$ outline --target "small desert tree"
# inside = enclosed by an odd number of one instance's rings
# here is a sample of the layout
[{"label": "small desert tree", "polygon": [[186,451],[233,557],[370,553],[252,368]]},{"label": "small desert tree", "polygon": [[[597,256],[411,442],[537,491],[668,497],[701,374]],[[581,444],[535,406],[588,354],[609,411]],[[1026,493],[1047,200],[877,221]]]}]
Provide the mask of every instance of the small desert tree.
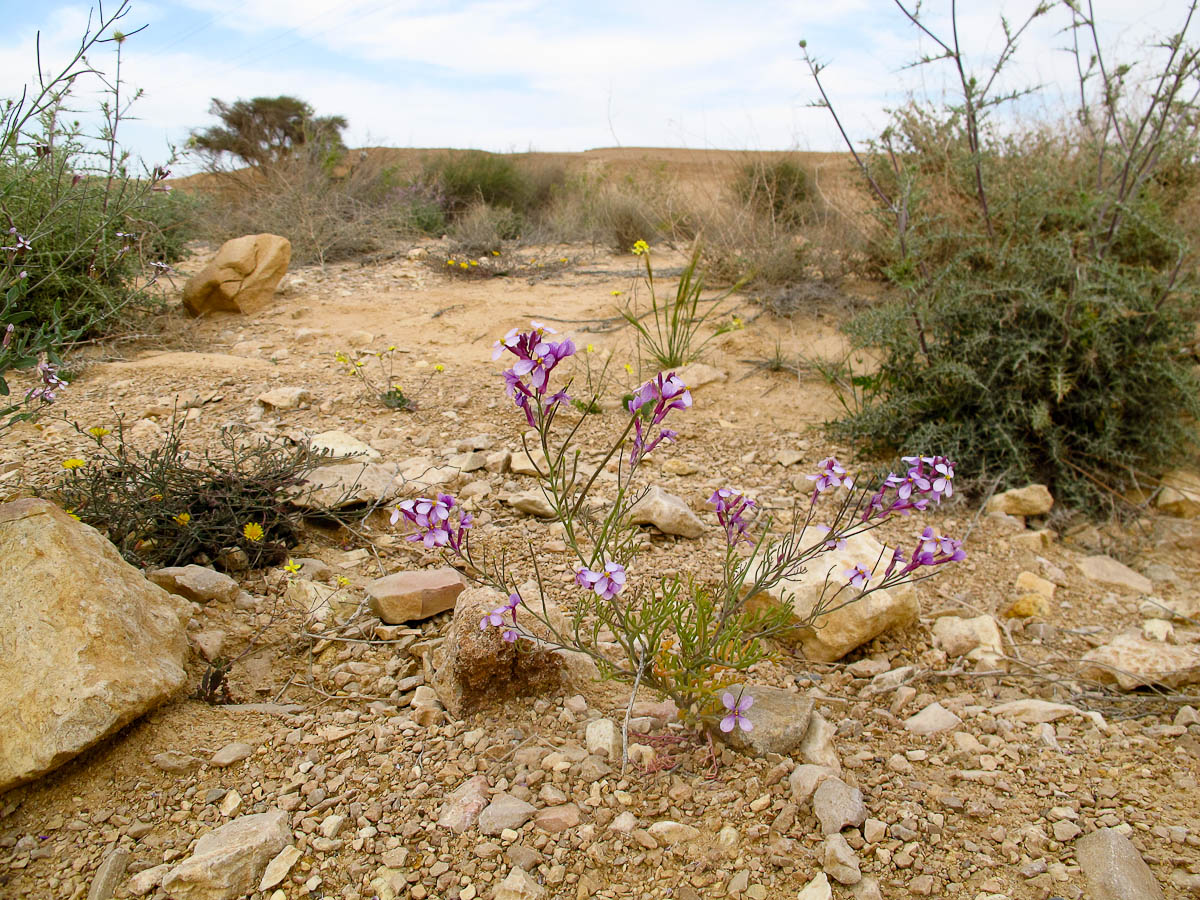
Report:
[{"label": "small desert tree", "polygon": [[209,111],[223,123],[192,132],[188,147],[215,169],[227,156],[261,170],[277,164],[303,148],[320,159],[346,150],[340,133],[349,125],[344,116],[316,116],[308,103],[290,96],[281,96],[273,98],[261,97],[227,103],[214,97]]}]

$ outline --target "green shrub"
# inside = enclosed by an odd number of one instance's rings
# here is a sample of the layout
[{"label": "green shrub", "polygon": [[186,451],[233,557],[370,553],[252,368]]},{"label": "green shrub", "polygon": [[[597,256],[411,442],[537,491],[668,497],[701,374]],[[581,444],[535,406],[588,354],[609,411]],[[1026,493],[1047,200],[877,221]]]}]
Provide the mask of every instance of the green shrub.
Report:
[{"label": "green shrub", "polygon": [[306,446],[295,447],[249,442],[227,429],[221,432],[218,448],[193,454],[183,448],[183,417],[174,417],[156,446],[144,451],[128,441],[122,421],[111,431],[99,426],[78,430],[95,442],[96,450],[86,459],[64,461],[65,473],[43,492],[81,520],[103,532],[129,562],[142,566],[181,565],[203,557],[217,561],[229,549],[243,549],[252,566],[278,564],[297,540],[300,515],[291,503],[305,478],[323,459]]},{"label": "green shrub", "polygon": [[[1200,55],[1179,41],[1166,42],[1151,103],[1124,104],[1121,79],[1096,70],[1100,44],[1093,23],[1066,5],[1071,27],[1096,44],[1089,68],[1087,46],[1077,50],[1084,87],[1098,78],[1097,98],[1066,123],[1005,135],[980,125],[982,115],[1004,100],[985,93],[992,81],[962,70],[962,96],[952,105],[914,104],[902,109],[860,164],[888,230],[873,248],[898,297],[852,319],[846,327],[855,347],[878,359],[877,367],[855,375],[849,414],[831,426],[834,433],[886,454],[904,448],[954,457],[967,481],[1001,487],[1046,482],[1062,502],[1095,512],[1107,509],[1138,479],[1171,468],[1197,449],[1200,385],[1187,356],[1198,294],[1185,232],[1176,219],[1181,200],[1165,196],[1163,185],[1193,184],[1199,149],[1182,87]],[[1023,28],[1015,28],[995,67],[1002,68]],[[820,66],[808,61],[825,100]],[[1171,162],[1159,182],[1157,164]]]},{"label": "green shrub", "polygon": [[423,180],[436,186],[444,199],[445,207],[450,214],[457,215],[479,203],[520,212],[530,209],[535,199],[535,188],[531,180],[509,157],[474,150],[448,152],[427,160],[424,169]]},{"label": "green shrub", "polygon": [[793,229],[803,224],[811,204],[811,192],[807,173],[794,159],[782,158],[773,160],[758,160],[744,164],[734,185],[735,195],[760,215],[787,229]]}]

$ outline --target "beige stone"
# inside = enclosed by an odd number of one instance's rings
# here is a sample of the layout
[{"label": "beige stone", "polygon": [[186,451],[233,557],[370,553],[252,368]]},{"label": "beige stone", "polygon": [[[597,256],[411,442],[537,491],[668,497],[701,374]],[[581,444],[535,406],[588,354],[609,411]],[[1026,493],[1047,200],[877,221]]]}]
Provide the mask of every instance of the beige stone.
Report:
[{"label": "beige stone", "polygon": [[197,603],[207,603],[211,601],[232,602],[239,594],[240,588],[237,582],[228,576],[197,564],[177,567],[167,567],[149,572],[146,577],[162,589]]},{"label": "beige stone", "polygon": [[1121,588],[1143,594],[1151,593],[1153,589],[1152,582],[1147,578],[1114,559],[1104,555],[1086,557],[1078,561],[1077,566],[1087,579],[1104,586]]},{"label": "beige stone", "polygon": [[1164,476],[1162,480],[1162,487],[1156,500],[1156,507],[1167,514],[1175,517],[1192,519],[1200,517],[1200,473],[1182,470],[1176,470]]},{"label": "beige stone", "polygon": [[341,508],[358,504],[383,503],[398,497],[399,487],[396,483],[396,466],[384,463],[345,462],[322,466],[312,471],[295,491],[292,502],[302,509],[317,510],[324,508]]},{"label": "beige stone", "polygon": [[1081,674],[1105,682],[1114,682],[1124,691],[1155,684],[1176,688],[1200,681],[1200,653],[1192,646],[1175,646],[1156,641],[1147,641],[1138,632],[1119,635],[1107,644],[1089,651],[1081,658],[1084,664]]},{"label": "beige stone", "polygon": [[689,538],[699,538],[704,532],[704,526],[701,521],[682,499],[663,490],[657,486],[652,486],[642,498],[630,509],[630,522],[639,525],[652,525],[664,533]]},{"label": "beige stone", "polygon": [[963,618],[951,615],[942,616],[935,620],[932,628],[934,644],[951,657],[965,656],[974,652],[999,655],[1003,654],[1003,638],[1000,628],[993,617],[985,614],[977,617]]},{"label": "beige stone", "polygon": [[467,583],[454,568],[443,568],[395,573],[372,581],[365,587],[373,612],[386,624],[397,624],[424,619],[453,608],[458,595],[465,589]]},{"label": "beige stone", "polygon": [[[762,603],[781,602],[790,597],[796,625],[807,624],[819,605],[825,608],[837,605],[841,608],[817,616],[812,627],[797,628],[782,635],[784,642],[798,643],[808,658],[820,662],[832,662],[886,631],[911,624],[920,613],[916,592],[911,584],[873,592],[863,597],[857,589],[847,586],[835,600],[832,593],[847,583],[842,573],[856,564],[871,565],[883,557],[884,548],[866,533],[848,537],[845,548],[823,552],[806,565],[806,571],[777,585],[764,594],[748,598],[747,604],[751,609]],[[801,536],[801,545],[815,542],[819,537],[811,533]]]},{"label": "beige stone", "polygon": [[0,792],[53,770],[169,698],[185,683],[186,627],[192,608],[188,602],[155,586],[121,558],[115,548],[94,529],[75,520],[49,502],[36,498],[0,505],[0,687]]},{"label": "beige stone", "polygon": [[1002,616],[1006,618],[1043,618],[1048,615],[1050,608],[1049,600],[1042,594],[1038,593],[1026,593],[1017,597],[1002,610]]},{"label": "beige stone", "polygon": [[989,513],[998,512],[1013,516],[1038,516],[1047,514],[1053,506],[1054,500],[1047,486],[1039,484],[1033,484],[1021,488],[1013,489],[989,498],[986,509]]},{"label": "beige stone", "polygon": [[183,292],[184,308],[194,317],[217,311],[224,311],[248,314],[258,312],[270,302],[290,262],[291,245],[287,238],[269,234],[256,234],[233,239],[222,245],[215,258],[185,284]]},{"label": "beige stone", "polygon": [[188,859],[166,873],[161,886],[173,900],[234,900],[252,892],[259,883],[269,864],[291,840],[287,814],[283,810],[275,809],[268,812],[240,817],[219,828],[204,835],[196,842],[193,853]]}]

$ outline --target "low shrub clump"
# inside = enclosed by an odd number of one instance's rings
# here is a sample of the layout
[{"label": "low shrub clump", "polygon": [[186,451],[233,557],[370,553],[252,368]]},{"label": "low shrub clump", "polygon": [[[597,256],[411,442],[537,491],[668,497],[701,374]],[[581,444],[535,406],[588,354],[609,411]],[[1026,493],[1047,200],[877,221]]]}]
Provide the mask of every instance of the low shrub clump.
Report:
[{"label": "low shrub clump", "polygon": [[322,456],[304,445],[294,446],[248,442],[230,430],[222,430],[217,447],[194,455],[182,446],[184,419],[174,417],[159,442],[146,451],[131,443],[120,419],[111,430],[104,426],[76,427],[94,443],[96,450],[85,459],[75,458],[63,461],[64,473],[45,493],[76,517],[103,532],[129,562],[141,566],[180,565],[195,561],[223,561],[240,550],[251,567],[282,563],[288,548],[297,542],[300,516],[292,501],[300,497],[305,477],[321,464]]},{"label": "low shrub clump", "polygon": [[[1086,102],[1071,124],[1007,134],[988,126],[987,114],[1008,97],[987,93],[994,80],[959,68],[962,94],[951,107],[916,104],[900,111],[867,156],[856,155],[888,230],[872,249],[899,298],[856,317],[845,326],[857,349],[870,349],[879,363],[851,380],[857,390],[849,414],[833,425],[834,432],[883,453],[902,446],[929,446],[972,463],[965,476],[987,486],[1045,482],[1068,504],[1095,511],[1110,508],[1127,489],[1177,463],[1197,447],[1194,420],[1200,416],[1200,386],[1187,356],[1197,295],[1178,185],[1192,180],[1199,146],[1191,122],[1197,52],[1178,40],[1168,41],[1149,76],[1152,103],[1126,103],[1126,66],[1105,68],[1094,22],[1065,5],[1071,31],[1092,41],[1092,49],[1077,49]],[[1002,69],[1023,29],[1014,29],[993,71]],[[961,62],[956,44],[945,43],[943,59]],[[808,60],[824,98],[819,66]]]}]

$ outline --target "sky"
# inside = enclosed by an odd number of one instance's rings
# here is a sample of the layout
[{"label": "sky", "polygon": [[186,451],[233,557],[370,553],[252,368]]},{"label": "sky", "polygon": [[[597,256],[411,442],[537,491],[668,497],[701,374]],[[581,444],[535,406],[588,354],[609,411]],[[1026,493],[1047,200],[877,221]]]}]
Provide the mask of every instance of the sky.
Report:
[{"label": "sky", "polygon": [[[470,147],[493,151],[573,151],[615,146],[750,150],[843,150],[828,111],[809,106],[817,95],[797,42],[827,66],[821,76],[853,140],[879,134],[891,109],[914,93],[944,98],[952,84],[947,63],[913,68],[907,64],[937,48],[905,19],[893,0],[720,0],[609,0],[603,3],[539,0],[133,0],[117,27],[131,35],[121,47],[122,96],[142,90],[117,134],[124,146],[150,166],[164,162],[194,129],[217,123],[208,111],[212,97],[228,101],[285,94],[307,100],[319,114],[340,114],[349,119],[348,146]],[[7,26],[0,35],[0,97],[15,97],[36,78],[38,38],[44,71],[68,62],[97,7],[60,0],[1,0]],[[1024,101],[1025,111],[1054,117],[1077,92],[1065,16],[1060,9],[1031,25],[1006,76],[1009,87],[1045,85],[1037,100]],[[1185,0],[1093,0],[1105,52],[1136,63],[1149,59],[1154,38],[1180,29]],[[1003,43],[1002,14],[1016,27],[1034,6],[1033,0],[972,0],[961,5],[958,32],[969,62],[979,65]],[[949,0],[926,0],[922,10],[934,32],[950,40]],[[85,125],[94,125],[95,81],[78,85],[76,102]],[[89,62],[112,78],[115,74],[115,44],[105,43],[92,52]],[[195,169],[186,159],[175,164],[176,173]],[[102,9],[110,16],[121,4],[108,0]],[[1188,33],[1200,41],[1200,21]]]}]

